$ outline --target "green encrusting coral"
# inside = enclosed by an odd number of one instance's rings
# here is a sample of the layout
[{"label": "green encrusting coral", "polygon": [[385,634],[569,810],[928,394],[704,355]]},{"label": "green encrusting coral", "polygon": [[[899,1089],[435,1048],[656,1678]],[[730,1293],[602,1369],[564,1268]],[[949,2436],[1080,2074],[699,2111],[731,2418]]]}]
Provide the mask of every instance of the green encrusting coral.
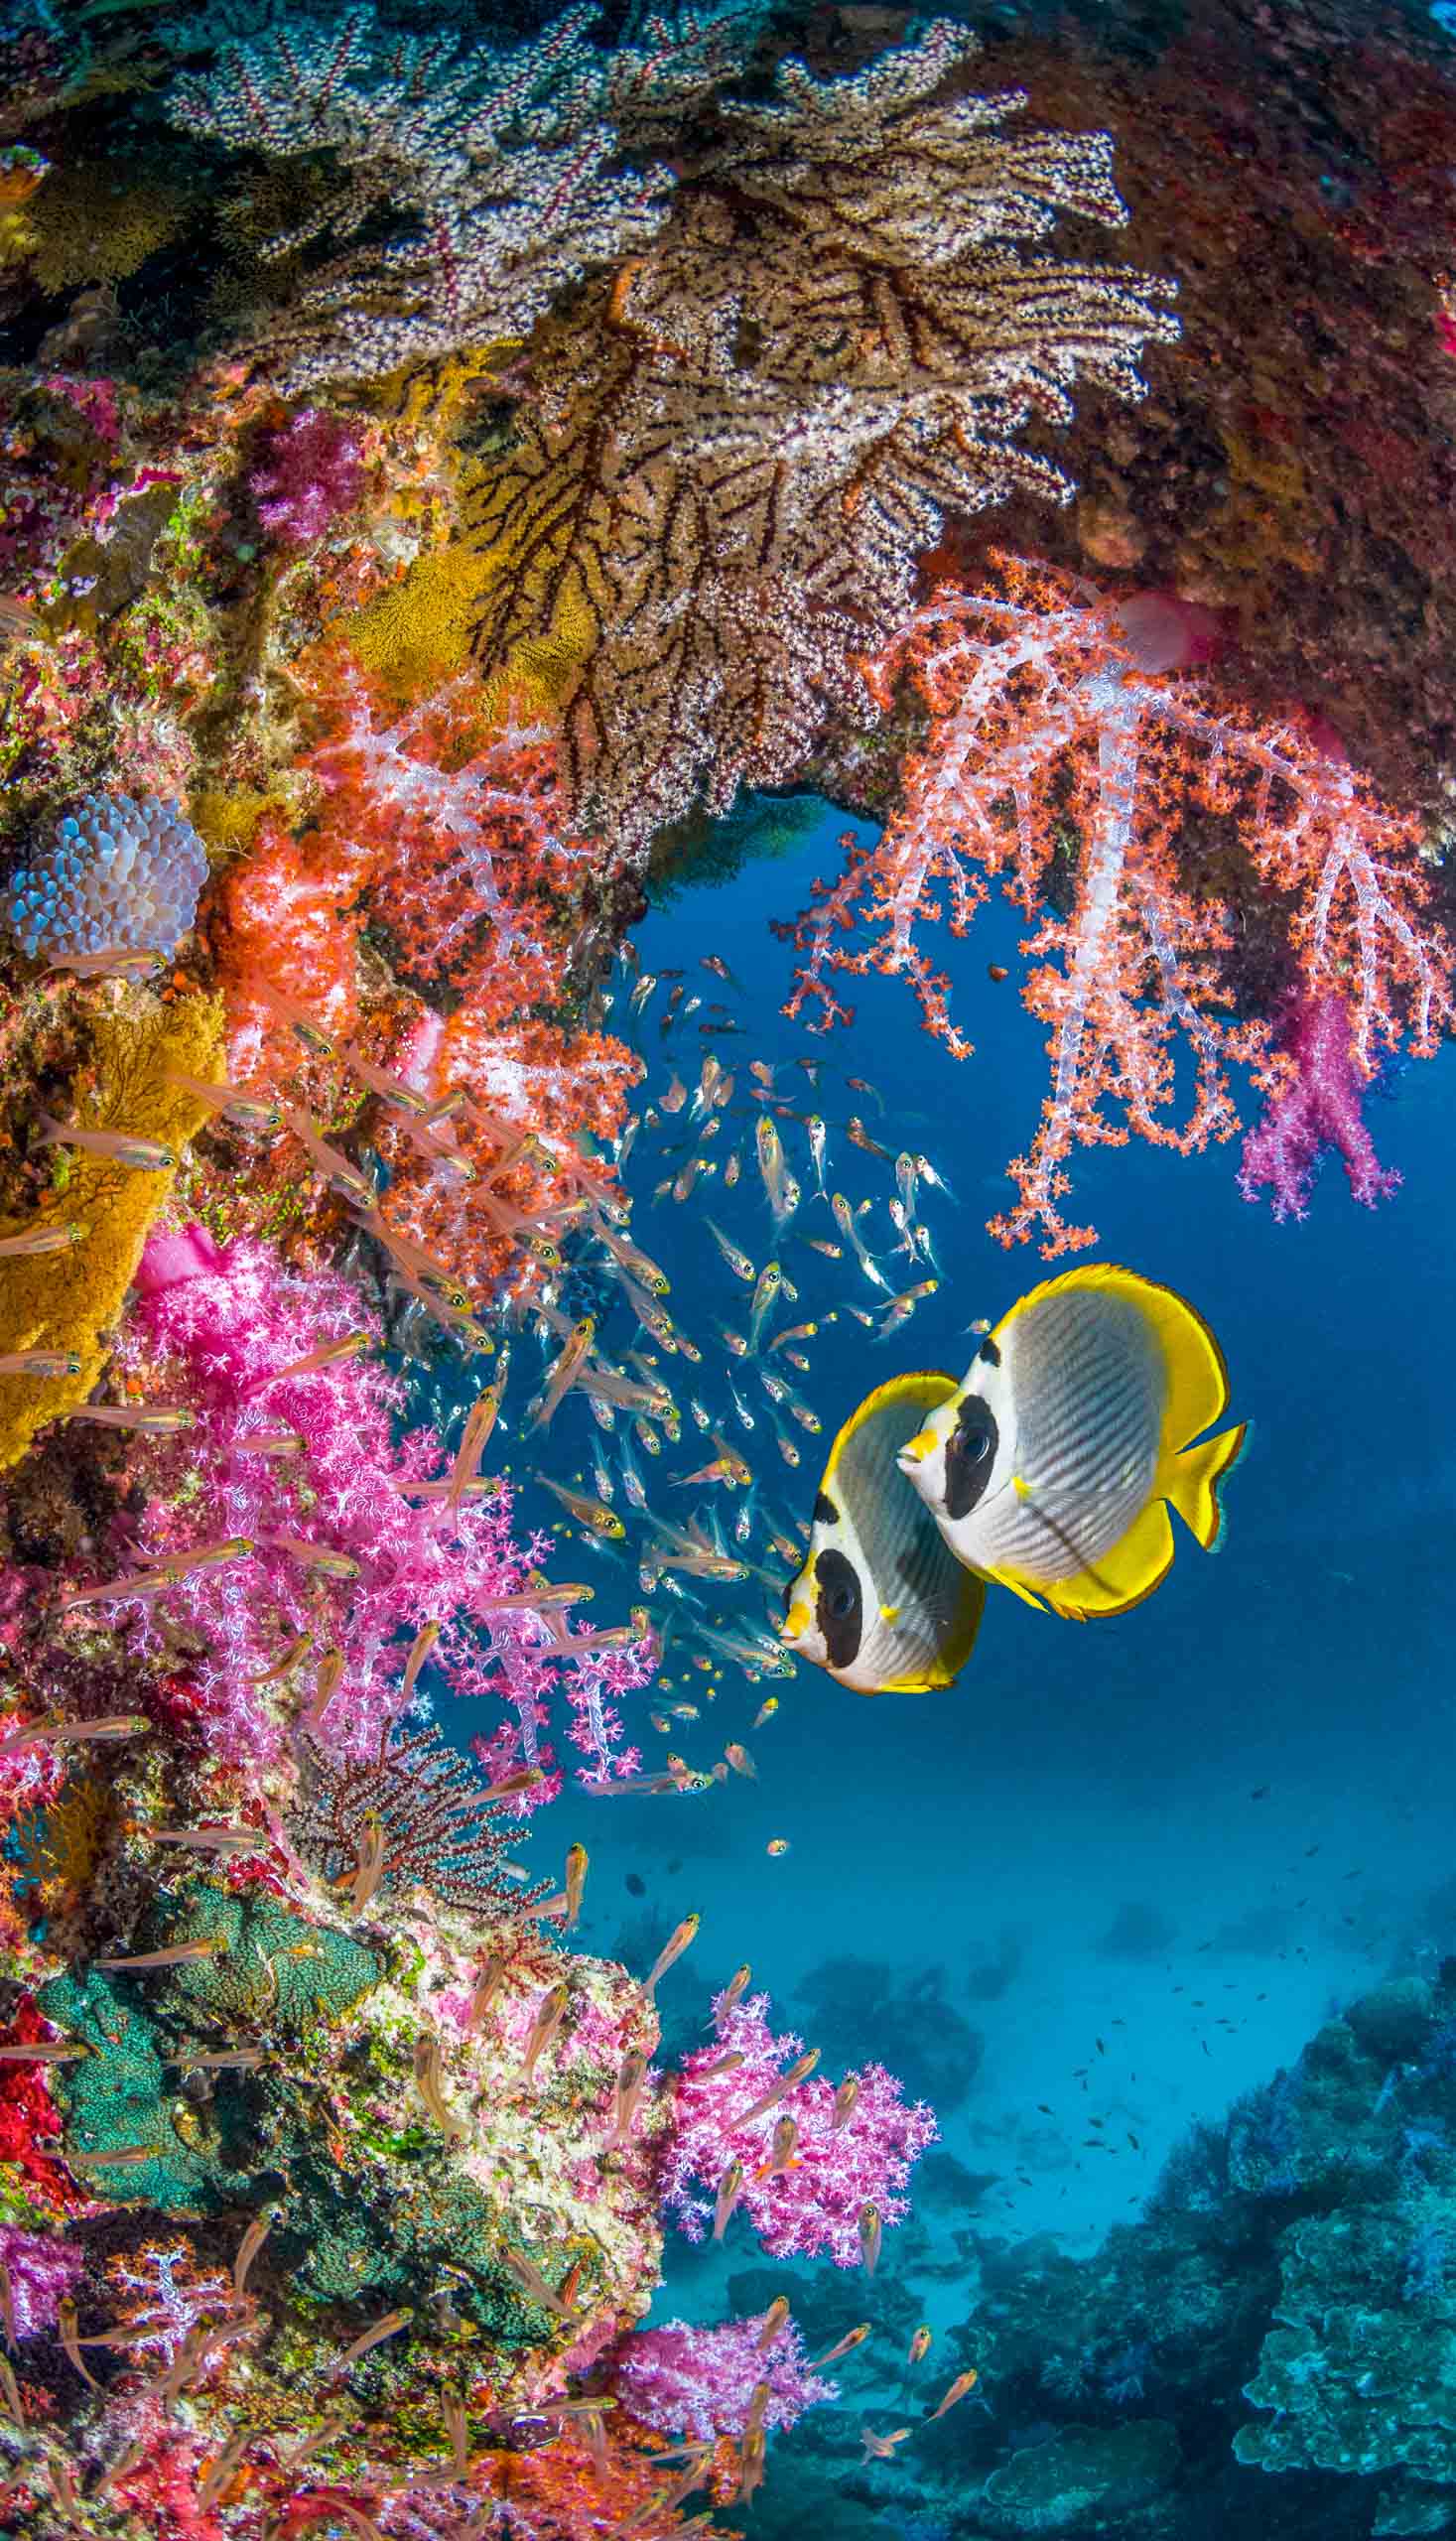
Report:
[{"label": "green encrusting coral", "polygon": [[[523,2255],[552,2284],[579,2260],[594,2279],[592,2244],[524,2243],[518,2220],[479,2187],[422,2108],[414,2083],[409,2030],[400,2021],[399,1971],[347,1933],[292,1914],[262,1887],[233,1891],[200,1879],[153,1903],[136,1929],[128,1955],[208,1944],[208,1954],[137,1971],[75,1968],[52,1980],[37,1997],[42,2012],[89,2055],[56,2069],[56,2098],[66,2120],[62,2151],[80,2177],[113,2201],[196,2217],[273,2207],[275,2254],[288,2267],[291,2298],[304,2311],[358,2303],[409,2311],[433,2298],[446,2344],[480,2341],[517,2352],[548,2345],[560,2328],[510,2275],[507,2254]],[[244,2070],[192,2067],[191,2058],[238,2047],[263,2049],[262,2062]]]},{"label": "green encrusting coral", "polygon": [[[284,2054],[304,2046],[313,2030],[343,2017],[378,1983],[383,1963],[348,1936],[289,1915],[264,1891],[230,1893],[199,1882],[179,1899],[160,1900],[142,1923],[131,1954],[202,1941],[223,1943],[217,1954],[150,1971],[68,1970],[44,1987],[37,1999],[44,2014],[90,2054],[58,2070],[56,2097],[66,2119],[64,2151],[81,2178],[104,2185],[107,2195],[174,2212],[206,2213],[252,2203],[287,2175],[289,2126],[269,2125],[264,2070],[214,2073],[203,2097],[189,2090],[187,2059],[198,2052],[264,2042]],[[283,2101],[295,2126],[308,2123],[308,2100],[291,2091]],[[153,2150],[150,2160],[95,2158]]]}]

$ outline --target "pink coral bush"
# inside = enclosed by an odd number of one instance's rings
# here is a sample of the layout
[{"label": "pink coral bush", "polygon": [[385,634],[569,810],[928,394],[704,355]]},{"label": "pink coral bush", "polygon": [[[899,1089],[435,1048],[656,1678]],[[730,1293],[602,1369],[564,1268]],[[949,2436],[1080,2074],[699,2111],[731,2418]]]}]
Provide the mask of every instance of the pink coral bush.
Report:
[{"label": "pink coral bush", "polygon": [[357,505],[365,486],[359,434],[339,417],[319,409],[303,408],[269,441],[264,464],[249,478],[261,525],[280,546],[300,551],[322,535],[335,518]]},{"label": "pink coral bush", "polygon": [[15,2328],[19,2338],[25,2339],[55,2327],[60,2300],[69,2294],[82,2272],[82,2253],[54,2236],[28,2232],[7,2224],[0,2224],[0,2259],[8,2278]]},{"label": "pink coral bush", "polygon": [[[442,1500],[409,1496],[449,1469],[441,1439],[426,1427],[394,1440],[390,1423],[403,1398],[399,1385],[366,1353],[273,1383],[272,1375],[349,1333],[379,1336],[355,1289],[331,1270],[294,1271],[265,1244],[236,1241],[207,1266],[204,1246],[167,1238],[149,1248],[120,1359],[149,1401],[190,1410],[192,1427],[139,1449],[137,1465],[150,1499],[129,1542],[110,1547],[122,1576],[203,1547],[239,1542],[235,1556],[183,1571],[163,1592],[72,1609],[77,1626],[101,1616],[124,1625],[133,1650],[174,1660],[178,1642],[198,1645],[192,1684],[216,1752],[232,1761],[277,1755],[298,1700],[261,1681],[299,1635],[343,1654],[343,1676],[317,1733],[336,1755],[370,1754],[401,1707],[400,1679],[408,1645],[427,1621],[442,1626],[432,1660],[456,1692],[506,1705],[506,1720],[488,1743],[496,1775],[525,1758],[548,1775],[535,1800],[560,1787],[542,1731],[558,1688],[581,1708],[594,1761],[600,1753],[594,1722],[611,1739],[599,1706],[647,1681],[652,1666],[646,1645],[574,1655],[571,1632],[531,1608],[501,1612],[500,1600],[518,1596],[551,1546],[545,1536],[516,1541],[507,1488],[448,1510]],[[186,1272],[153,1286],[160,1264]],[[345,1566],[346,1577],[309,1557],[313,1552]],[[614,1755],[605,1770],[635,1768]]]},{"label": "pink coral bush", "polygon": [[765,2352],[758,2343],[766,2315],[706,2328],[675,2320],[625,2339],[612,2360],[612,2384],[624,2407],[639,2421],[662,2433],[699,2439],[741,2438],[755,2386],[767,2380],[770,2392],[762,2423],[769,2432],[790,2429],[809,2408],[839,2399],[839,2386],[809,2370],[802,2337],[791,2319],[783,2323]]},{"label": "pink coral bush", "polygon": [[1324,1152],[1332,1148],[1340,1153],[1353,1198],[1371,1208],[1400,1185],[1400,1173],[1381,1166],[1361,1108],[1370,1080],[1357,1066],[1353,1052],[1351,1016],[1343,995],[1332,992],[1316,998],[1295,996],[1287,1006],[1278,1044],[1295,1069],[1290,1083],[1270,1100],[1260,1120],[1245,1138],[1238,1180],[1243,1197],[1256,1203],[1266,1187],[1275,1220],[1303,1219]]},{"label": "pink coral bush", "polygon": [[[702,2239],[712,2217],[714,2197],[730,2162],[740,2161],[745,2179],[740,2202],[764,2249],[775,2258],[828,2255],[839,2267],[854,2267],[860,2262],[859,2215],[871,2203],[887,2225],[908,2211],[903,2190],[915,2161],[938,2134],[936,2118],[925,2103],[906,2104],[899,2081],[877,2063],[861,2068],[854,2110],[839,2129],[834,2125],[835,2086],[816,2073],[807,2076],[762,2116],[745,2125],[742,2116],[773,2087],[803,2050],[799,2037],[769,2031],[769,1997],[758,1994],[728,2008],[722,1995],[714,2003],[716,2041],[684,2062],[670,2121],[663,2185],[664,2202],[691,2239]],[[785,2115],[794,2117],[798,2131],[793,2166],[773,2177],[763,2177],[776,2124]],[[729,2072],[713,2072],[728,2052],[744,2060]]]}]

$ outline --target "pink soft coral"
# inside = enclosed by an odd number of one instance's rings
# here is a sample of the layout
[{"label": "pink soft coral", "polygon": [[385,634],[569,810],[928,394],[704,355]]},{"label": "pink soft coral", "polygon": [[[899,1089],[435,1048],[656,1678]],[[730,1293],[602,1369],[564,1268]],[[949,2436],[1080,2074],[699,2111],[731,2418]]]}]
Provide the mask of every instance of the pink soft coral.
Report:
[{"label": "pink soft coral", "polygon": [[[685,2061],[673,2105],[664,2178],[664,2200],[691,2238],[702,2239],[712,2212],[712,2197],[732,2160],[743,2164],[742,2204],[764,2249],[774,2257],[827,2255],[844,2268],[860,2263],[859,2215],[865,2203],[874,2205],[883,2223],[896,2222],[908,2209],[902,2193],[914,2162],[938,2134],[935,2116],[924,2103],[906,2104],[899,2082],[877,2063],[861,2068],[854,2110],[841,2128],[834,2127],[835,2087],[816,2073],[802,2080],[766,2114],[744,2125],[743,2114],[774,2086],[803,2048],[800,2038],[769,2031],[769,1997],[758,1994],[731,2008],[715,2001],[716,2042]],[[788,2114],[799,2129],[792,2168],[771,2178],[762,2177],[776,2123]],[[744,2060],[728,2073],[713,2073],[728,2051]]]},{"label": "pink soft coral", "polygon": [[7,2224],[0,2226],[0,2263],[8,2274],[16,2331],[22,2340],[54,2327],[61,2299],[69,2294],[82,2271],[82,2254],[58,2237],[28,2232]]},{"label": "pink soft coral", "polygon": [[1353,1052],[1351,1015],[1343,995],[1332,992],[1317,998],[1295,996],[1287,1006],[1278,1044],[1295,1070],[1288,1086],[1272,1098],[1258,1124],[1246,1136],[1238,1181],[1244,1197],[1254,1203],[1267,1187],[1275,1220],[1303,1219],[1324,1151],[1332,1148],[1340,1152],[1353,1198],[1371,1208],[1400,1185],[1400,1173],[1381,1166],[1361,1108],[1371,1080],[1358,1068]]},{"label": "pink soft coral", "polygon": [[[185,1249],[189,1273],[142,1295],[123,1339],[121,1360],[152,1401],[183,1405],[195,1415],[191,1429],[137,1451],[150,1502],[117,1565],[125,1573],[200,1547],[241,1539],[244,1549],[231,1560],[187,1571],[160,1595],[81,1607],[76,1618],[117,1617],[140,1652],[174,1651],[179,1634],[201,1646],[193,1680],[212,1744],[227,1759],[275,1755],[283,1742],[277,1688],[259,1685],[286,1646],[304,1633],[342,1652],[346,1667],[318,1734],[336,1754],[365,1755],[401,1708],[400,1679],[408,1642],[429,1621],[443,1627],[432,1660],[457,1691],[505,1702],[508,1721],[491,1746],[497,1773],[524,1755],[551,1775],[552,1755],[539,1738],[550,1695],[561,1686],[589,1714],[603,1693],[604,1662],[596,1652],[574,1663],[571,1642],[532,1609],[501,1612],[500,1599],[518,1596],[549,1547],[546,1538],[514,1540],[510,1491],[464,1501],[457,1511],[410,1493],[446,1469],[440,1438],[425,1428],[394,1442],[390,1426],[402,1390],[372,1357],[357,1356],[270,1384],[270,1377],[350,1331],[378,1337],[356,1291],[333,1271],[294,1272],[265,1245],[240,1240],[200,1269],[196,1245]],[[612,1653],[612,1691],[646,1682],[652,1665],[646,1648]],[[340,1578],[310,1564],[300,1545],[346,1558],[353,1575]],[[283,1433],[304,1441],[294,1452],[259,1452],[253,1442]],[[162,1256],[150,1247],[141,1281],[146,1288]]]},{"label": "pink soft coral", "polygon": [[702,2440],[742,2437],[754,2388],[766,2380],[770,2394],[762,2422],[769,2431],[790,2429],[809,2408],[838,2399],[839,2386],[809,2371],[802,2337],[791,2319],[782,2324],[765,2351],[759,2342],[766,2315],[706,2328],[675,2320],[626,2339],[612,2360],[612,2380],[622,2402],[637,2420],[663,2433]]},{"label": "pink soft coral", "polygon": [[357,505],[363,490],[362,447],[358,433],[339,417],[319,409],[303,408],[268,441],[264,463],[249,479],[260,522],[280,546],[300,551],[322,535],[334,519]]}]

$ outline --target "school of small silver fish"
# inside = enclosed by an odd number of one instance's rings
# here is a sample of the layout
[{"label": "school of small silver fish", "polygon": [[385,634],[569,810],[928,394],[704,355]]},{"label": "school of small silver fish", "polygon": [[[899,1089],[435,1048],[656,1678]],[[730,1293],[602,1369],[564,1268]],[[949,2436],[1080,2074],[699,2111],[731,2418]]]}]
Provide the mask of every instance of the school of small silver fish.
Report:
[{"label": "school of small silver fish", "polygon": [[[634,1030],[647,1070],[639,1104],[614,1145],[587,1158],[632,1194],[625,1207],[601,1184],[511,1318],[490,1389],[501,1470],[549,1495],[563,1515],[554,1522],[600,1558],[622,1566],[635,1626],[652,1631],[663,1658],[645,1724],[668,1744],[660,1766],[636,1778],[636,1788],[697,1793],[758,1769],[738,1735],[712,1749],[708,1707],[737,1682],[761,1691],[747,1734],[765,1727],[779,1707],[770,1683],[796,1674],[798,1662],[779,1637],[787,1584],[802,1566],[826,1421],[815,1402],[816,1346],[833,1326],[859,1324],[872,1345],[898,1334],[940,1283],[935,1241],[922,1213],[926,1196],[955,1197],[928,1155],[894,1148],[865,1128],[864,1111],[884,1112],[875,1088],[817,1059],[722,1058],[715,1042],[746,1037],[734,1009],[681,973],[635,974],[630,954],[600,1003],[616,1030]],[[706,1238],[687,1306],[650,1249],[645,1221],[674,1218],[686,1211]],[[683,1222],[667,1228],[660,1250],[676,1264],[685,1249]],[[702,966],[731,989],[738,985],[716,955]]]}]

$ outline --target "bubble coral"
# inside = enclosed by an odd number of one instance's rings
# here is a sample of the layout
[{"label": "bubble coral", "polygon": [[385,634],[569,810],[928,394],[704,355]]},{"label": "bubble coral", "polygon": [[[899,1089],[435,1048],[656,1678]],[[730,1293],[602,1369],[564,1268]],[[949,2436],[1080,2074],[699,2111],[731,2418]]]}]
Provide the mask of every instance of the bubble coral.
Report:
[{"label": "bubble coral", "polygon": [[61,820],[52,849],[13,876],[4,914],[28,955],[58,961],[110,948],[152,949],[171,955],[192,927],[208,867],[202,842],[176,802],[93,792]]}]

